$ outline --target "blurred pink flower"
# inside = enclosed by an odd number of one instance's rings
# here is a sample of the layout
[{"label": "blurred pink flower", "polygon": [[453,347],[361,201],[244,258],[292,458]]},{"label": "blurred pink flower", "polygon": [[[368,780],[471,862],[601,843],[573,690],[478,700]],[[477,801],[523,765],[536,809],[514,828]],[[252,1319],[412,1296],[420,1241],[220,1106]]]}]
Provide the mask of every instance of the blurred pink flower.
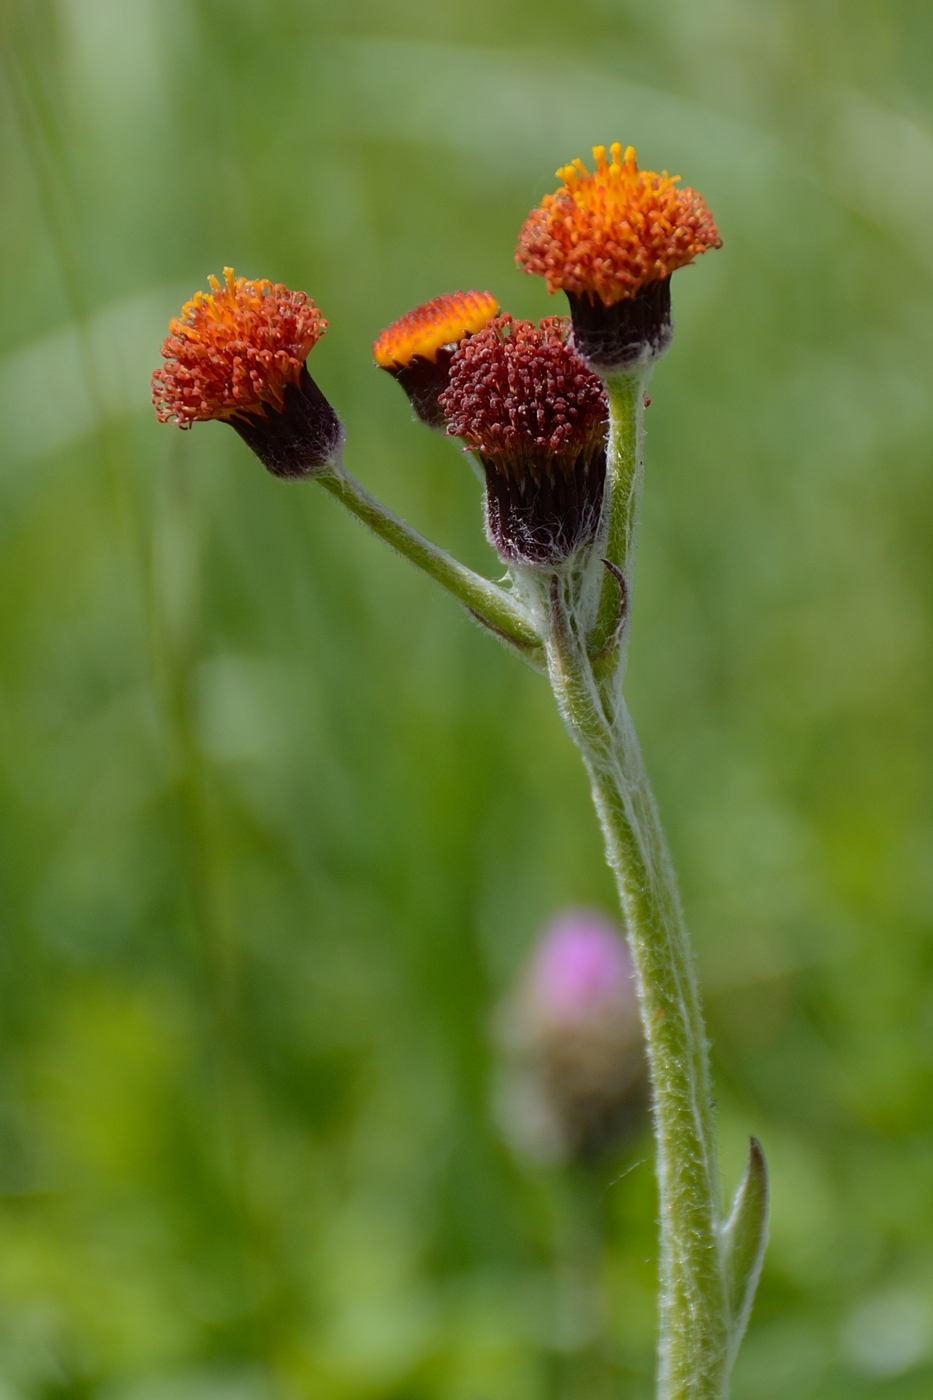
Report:
[{"label": "blurred pink flower", "polygon": [[599,1014],[607,1004],[634,1001],[635,994],[630,956],[616,926],[598,912],[584,909],[561,914],[547,926],[537,944],[528,973],[528,995],[542,1016],[555,1021],[577,1023]]},{"label": "blurred pink flower", "polygon": [[598,911],[579,909],[560,914],[544,928],[515,989],[500,1009],[497,1035],[504,1055],[497,1096],[497,1115],[504,1134],[519,1155],[543,1163],[590,1160],[614,1150],[640,1127],[645,1118],[646,1092],[644,1052],[636,990],[627,946],[616,926]]}]

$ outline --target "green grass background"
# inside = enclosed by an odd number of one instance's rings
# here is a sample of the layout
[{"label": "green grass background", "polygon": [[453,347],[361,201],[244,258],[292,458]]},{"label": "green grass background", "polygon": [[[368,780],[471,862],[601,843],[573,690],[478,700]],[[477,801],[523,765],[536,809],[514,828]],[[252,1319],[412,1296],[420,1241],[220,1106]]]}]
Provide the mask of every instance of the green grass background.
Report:
[{"label": "green grass background", "polygon": [[[167,316],[224,264],[308,290],[332,322],[312,370],[347,422],[347,464],[398,511],[477,567],[491,570],[474,479],[451,445],[422,431],[368,353],[377,331],[411,305],[454,287],[490,288],[517,315],[562,310],[511,263],[517,228],[564,161],[617,138],[704,192],[726,245],[675,279],[676,340],[650,391],[647,483],[628,691],[678,863],[708,1006],[727,1183],[736,1181],[749,1131],[762,1139],[774,1174],[773,1244],[735,1386],[735,1400],[920,1400],[933,1390],[933,13],[925,0],[507,0],[6,0],[0,10],[0,296],[0,1400],[540,1400],[575,1344],[553,1268],[567,1183],[514,1164],[491,1125],[489,1018],[544,919],[568,901],[614,906],[581,768],[544,685],[314,489],[273,481],[226,427],[159,428],[147,402]],[[606,1281],[619,1398],[651,1394],[655,1200],[644,1141],[629,1151],[603,1201],[611,1242]]]}]

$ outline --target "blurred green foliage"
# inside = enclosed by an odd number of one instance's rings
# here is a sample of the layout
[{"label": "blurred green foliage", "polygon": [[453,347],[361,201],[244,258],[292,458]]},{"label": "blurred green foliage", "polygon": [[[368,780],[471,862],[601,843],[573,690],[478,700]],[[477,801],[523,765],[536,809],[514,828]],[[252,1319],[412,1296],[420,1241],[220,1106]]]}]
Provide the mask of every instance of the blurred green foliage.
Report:
[{"label": "blurred green foliage", "polygon": [[[614,905],[581,768],[544,685],[315,490],[272,481],[226,427],[158,428],[146,402],[167,316],[223,264],[309,290],[332,322],[312,369],[348,424],[348,465],[395,508],[476,566],[490,570],[474,480],[454,448],[413,425],[397,387],[368,360],[374,334],[411,305],[453,287],[489,287],[516,315],[552,312],[543,287],[512,268],[515,233],[561,162],[618,137],[704,192],[726,246],[675,278],[676,346],[655,374],[629,692],[680,870],[708,1002],[728,1185],[737,1180],[748,1132],[764,1141],[774,1178],[773,1244],[735,1387],[735,1400],[919,1400],[933,1391],[933,124],[933,10],[925,0],[348,0],[7,0],[0,11],[3,314],[0,330],[0,958],[0,1395],[3,1400],[309,1397],[313,1400],[531,1400],[557,1393],[581,1342],[559,1262],[573,1183],[514,1164],[489,1117],[490,1017],[543,919],[566,901]],[[655,1206],[646,1142],[601,1181],[615,1395],[651,1393]]]}]

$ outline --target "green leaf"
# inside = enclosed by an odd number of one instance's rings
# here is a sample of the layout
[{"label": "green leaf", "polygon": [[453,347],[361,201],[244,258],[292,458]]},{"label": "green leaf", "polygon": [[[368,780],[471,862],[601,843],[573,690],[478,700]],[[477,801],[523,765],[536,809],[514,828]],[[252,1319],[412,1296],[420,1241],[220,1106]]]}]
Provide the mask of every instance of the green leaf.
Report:
[{"label": "green leaf", "polygon": [[721,1248],[730,1317],[730,1354],[734,1357],[746,1328],[763,1262],[767,1241],[769,1205],[769,1188],[766,1162],[760,1144],[751,1137],[748,1167],[734,1199],[732,1211],[721,1232]]}]

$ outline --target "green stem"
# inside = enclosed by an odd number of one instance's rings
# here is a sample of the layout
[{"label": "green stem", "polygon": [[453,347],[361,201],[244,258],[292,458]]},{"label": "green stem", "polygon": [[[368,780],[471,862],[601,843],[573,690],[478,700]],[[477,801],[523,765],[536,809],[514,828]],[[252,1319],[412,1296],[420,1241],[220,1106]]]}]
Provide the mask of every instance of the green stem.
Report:
[{"label": "green stem", "polygon": [[621,688],[642,473],[641,450],[645,372],[607,379],[611,428],[607,456],[607,512],[597,550],[579,572],[520,571],[521,598],[469,570],[384,509],[337,462],[316,479],[379,536],[458,598],[476,618],[540,667],[545,661],[561,714],[584,759],[625,916],[636,972],[653,1089],[660,1213],[660,1279],[658,1400],[726,1400],[729,1370],[748,1315],[766,1238],[767,1180],[761,1151],[753,1144],[748,1172],[730,1221],[723,1226],[707,1047],[691,951],[664,834]]},{"label": "green stem", "polygon": [[561,581],[555,576],[551,589],[551,633],[548,650],[550,677],[564,720],[583,756],[603,830],[609,863],[616,877],[636,969],[653,1088],[660,1212],[659,1400],[722,1400],[727,1383],[730,1317],[720,1251],[720,1197],[707,1048],[692,957],[669,854],[631,720],[620,694],[609,718]]},{"label": "green stem", "polygon": [[[607,570],[602,578],[595,623],[588,642],[589,655],[596,661],[597,669],[614,670],[620,619],[620,601],[624,614],[631,588],[639,507],[643,477],[642,457],[644,394],[650,370],[641,369],[632,374],[611,376],[606,382],[609,405],[609,437],[607,447],[607,518],[602,553],[621,575],[621,586],[617,576]],[[626,591],[620,600],[620,587]]]},{"label": "green stem", "polygon": [[502,587],[483,578],[429,541],[384,507],[338,463],[315,476],[315,480],[376,534],[440,584],[463,604],[475,618],[498,636],[518,649],[530,660],[539,662],[543,660],[542,640],[524,608]]}]

